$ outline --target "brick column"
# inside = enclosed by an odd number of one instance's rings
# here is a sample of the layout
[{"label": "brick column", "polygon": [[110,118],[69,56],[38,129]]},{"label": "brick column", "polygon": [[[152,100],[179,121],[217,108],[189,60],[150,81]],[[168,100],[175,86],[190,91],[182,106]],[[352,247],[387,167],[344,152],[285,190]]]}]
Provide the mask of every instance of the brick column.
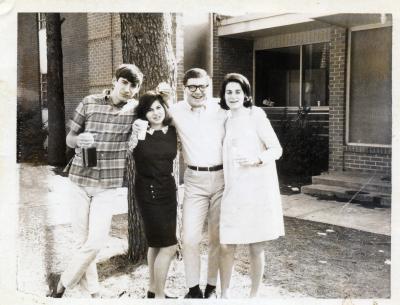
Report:
[{"label": "brick column", "polygon": [[331,33],[330,52],[329,79],[329,145],[329,171],[342,171],[344,167],[344,156],[345,134],[345,107],[346,97],[345,92],[346,70],[346,29],[337,27],[332,27]]},{"label": "brick column", "polygon": [[[252,84],[253,70],[253,41],[251,40],[222,37],[218,37],[217,34],[218,21],[214,19],[213,28],[213,93],[214,97],[218,97],[222,82],[225,74],[235,72],[240,73],[247,77],[251,85]],[[219,18],[228,18],[224,16],[219,16]]]},{"label": "brick column", "polygon": [[64,13],[60,16],[65,19],[61,27],[62,33],[63,68],[64,99],[65,107],[65,118],[67,125],[76,107],[83,98],[89,94],[89,69],[88,36],[88,22],[86,13]]}]

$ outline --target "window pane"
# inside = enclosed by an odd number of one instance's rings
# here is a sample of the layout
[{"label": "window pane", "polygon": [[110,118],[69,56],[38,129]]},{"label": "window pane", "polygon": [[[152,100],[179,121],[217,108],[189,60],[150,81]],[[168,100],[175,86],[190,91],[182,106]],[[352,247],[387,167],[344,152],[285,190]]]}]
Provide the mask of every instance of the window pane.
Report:
[{"label": "window pane", "polygon": [[391,85],[391,60],[392,28],[389,27],[375,29],[351,32],[351,60],[350,75],[349,142],[353,143],[374,144],[391,144],[391,106],[392,102]]},{"label": "window pane", "polygon": [[302,106],[324,106],[328,105],[328,79],[329,49],[327,43],[317,43],[319,44],[305,45],[303,47],[302,63],[303,67],[302,98]]},{"label": "window pane", "polygon": [[267,106],[268,101],[272,101],[274,106],[299,106],[300,90],[300,49],[299,45],[294,47],[279,48],[273,49],[256,51],[256,92],[255,99],[256,105],[263,106]]}]

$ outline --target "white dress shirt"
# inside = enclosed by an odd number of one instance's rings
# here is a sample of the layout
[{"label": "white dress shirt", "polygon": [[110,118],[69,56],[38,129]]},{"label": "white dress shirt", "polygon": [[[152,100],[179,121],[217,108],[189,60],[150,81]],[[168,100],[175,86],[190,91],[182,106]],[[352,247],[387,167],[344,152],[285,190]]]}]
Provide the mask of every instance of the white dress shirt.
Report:
[{"label": "white dress shirt", "polygon": [[216,100],[208,100],[204,103],[204,107],[192,108],[185,100],[172,105],[169,109],[170,114],[173,120],[173,124],[176,128],[182,145],[183,158],[188,165],[203,167],[209,167],[222,164],[222,148],[225,131],[226,111],[221,108]]}]

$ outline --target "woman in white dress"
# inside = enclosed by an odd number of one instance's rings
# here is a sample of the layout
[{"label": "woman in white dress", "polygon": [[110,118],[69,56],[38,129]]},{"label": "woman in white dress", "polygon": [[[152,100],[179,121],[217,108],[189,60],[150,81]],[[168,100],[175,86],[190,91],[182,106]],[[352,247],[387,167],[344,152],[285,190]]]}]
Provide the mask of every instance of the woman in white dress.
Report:
[{"label": "woman in white dress", "polygon": [[264,111],[260,108],[252,105],[250,84],[245,76],[235,73],[230,73],[225,76],[220,93],[220,104],[222,108],[228,110],[228,118],[226,122],[226,134],[223,146],[223,160],[225,183],[225,188],[221,204],[220,229],[221,254],[220,259],[221,298],[228,298],[230,281],[233,267],[235,249],[237,244],[248,244],[250,255],[250,268],[251,286],[250,297],[257,297],[264,269],[264,251],[265,241],[272,240],[284,235],[282,207],[275,161],[280,158],[282,151],[279,141]]}]

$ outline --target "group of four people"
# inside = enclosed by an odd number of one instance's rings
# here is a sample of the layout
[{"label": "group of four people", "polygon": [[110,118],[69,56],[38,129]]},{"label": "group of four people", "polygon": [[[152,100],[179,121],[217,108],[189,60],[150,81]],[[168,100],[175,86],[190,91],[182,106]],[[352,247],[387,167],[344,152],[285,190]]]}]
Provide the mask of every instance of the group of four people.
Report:
[{"label": "group of four people", "polygon": [[[148,247],[149,284],[147,298],[168,298],[164,290],[170,264],[176,251],[176,229],[177,207],[176,186],[173,174],[173,162],[180,146],[186,166],[184,175],[183,222],[183,253],[186,284],[189,290],[184,298],[216,298],[217,279],[220,272],[221,298],[228,298],[236,244],[248,244],[250,255],[251,297],[257,297],[264,269],[264,241],[275,239],[284,234],[282,210],[275,162],[282,154],[281,146],[263,110],[252,104],[250,84],[244,75],[236,73],[227,74],[222,84],[219,103],[209,97],[210,79],[205,70],[197,68],[190,69],[185,73],[183,81],[185,99],[177,103],[169,103],[171,92],[160,86],[155,90],[144,93],[137,102],[133,98],[139,90],[144,76],[135,65],[122,64],[116,71],[112,90],[99,95],[88,96],[79,104],[71,121],[67,144],[77,150],[68,175],[74,187],[72,217],[74,230],[77,234],[77,248],[63,273],[50,278],[50,297],[62,297],[66,288],[72,288],[78,283],[94,297],[99,295],[99,286],[95,258],[108,236],[112,215],[112,204],[117,188],[122,186],[126,154],[132,154],[135,161],[135,195],[143,220]],[[206,218],[208,229],[208,260],[207,283],[204,292],[200,287],[200,245]],[[85,167],[82,158],[82,149],[94,143],[97,150],[97,166]],[[146,120],[148,124],[145,138],[139,141],[138,136],[141,127],[136,119]]]}]

